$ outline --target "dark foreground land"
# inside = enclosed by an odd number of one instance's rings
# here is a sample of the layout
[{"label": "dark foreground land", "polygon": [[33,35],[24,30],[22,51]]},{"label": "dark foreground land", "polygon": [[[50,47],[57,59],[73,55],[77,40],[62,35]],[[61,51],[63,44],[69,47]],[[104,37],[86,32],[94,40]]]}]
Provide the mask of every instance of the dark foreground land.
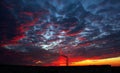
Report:
[{"label": "dark foreground land", "polygon": [[94,66],[74,66],[64,67],[66,66],[54,67],[52,66],[48,67],[34,66],[24,66],[10,65],[0,65],[0,73],[120,73],[120,67],[112,67],[108,65]]}]

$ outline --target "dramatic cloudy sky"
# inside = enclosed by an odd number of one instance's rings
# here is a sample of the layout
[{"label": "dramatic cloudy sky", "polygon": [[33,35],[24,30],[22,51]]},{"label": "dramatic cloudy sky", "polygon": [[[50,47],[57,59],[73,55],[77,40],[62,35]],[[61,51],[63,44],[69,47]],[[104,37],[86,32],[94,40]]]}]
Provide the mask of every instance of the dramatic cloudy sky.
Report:
[{"label": "dramatic cloudy sky", "polygon": [[9,64],[30,65],[38,65],[42,66],[49,65],[49,66],[54,65],[59,65],[58,63],[60,60],[61,55],[67,56],[69,59],[70,63],[74,62],[81,61],[88,59],[104,59],[108,58],[119,57],[120,55],[120,0],[1,0],[1,2],[0,7],[1,5],[0,14],[0,47],[1,45],[0,54],[0,63],[3,64]]}]

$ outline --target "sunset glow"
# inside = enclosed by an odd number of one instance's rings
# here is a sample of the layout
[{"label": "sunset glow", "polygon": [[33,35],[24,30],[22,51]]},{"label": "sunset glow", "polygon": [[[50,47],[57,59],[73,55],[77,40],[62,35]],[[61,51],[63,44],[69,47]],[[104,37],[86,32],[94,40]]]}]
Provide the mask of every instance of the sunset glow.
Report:
[{"label": "sunset glow", "polygon": [[93,60],[87,60],[75,62],[71,63],[70,66],[80,66],[93,65],[107,65],[116,66],[120,66],[120,57],[117,57],[113,58],[109,58],[105,59]]},{"label": "sunset glow", "polygon": [[69,62],[69,66],[74,66],[95,65],[103,65],[120,66],[120,0],[2,0],[0,6],[1,4],[0,17],[0,64],[28,65],[47,66],[67,66]]}]

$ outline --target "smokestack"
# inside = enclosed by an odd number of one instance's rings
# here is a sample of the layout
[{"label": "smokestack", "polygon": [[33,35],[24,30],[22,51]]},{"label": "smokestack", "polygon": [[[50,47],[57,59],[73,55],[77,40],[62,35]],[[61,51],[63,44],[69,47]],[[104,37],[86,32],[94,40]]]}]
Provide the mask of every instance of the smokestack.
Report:
[{"label": "smokestack", "polygon": [[68,56],[64,55],[61,47],[59,51],[60,56],[61,56],[65,58],[66,58],[66,66],[69,66],[69,61]]},{"label": "smokestack", "polygon": [[69,60],[68,56],[62,55],[60,56],[64,56],[62,57],[66,58],[66,66],[69,66]]}]

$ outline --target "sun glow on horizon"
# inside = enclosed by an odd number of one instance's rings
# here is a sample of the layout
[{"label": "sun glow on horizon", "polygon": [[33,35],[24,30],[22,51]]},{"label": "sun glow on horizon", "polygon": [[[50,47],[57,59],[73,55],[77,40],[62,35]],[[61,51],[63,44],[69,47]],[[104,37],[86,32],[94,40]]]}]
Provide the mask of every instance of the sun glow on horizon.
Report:
[{"label": "sun glow on horizon", "polygon": [[87,60],[75,62],[73,62],[69,65],[71,66],[80,66],[93,65],[107,65],[116,66],[120,66],[120,57],[116,57],[114,58],[109,58],[105,59],[93,60]]}]

